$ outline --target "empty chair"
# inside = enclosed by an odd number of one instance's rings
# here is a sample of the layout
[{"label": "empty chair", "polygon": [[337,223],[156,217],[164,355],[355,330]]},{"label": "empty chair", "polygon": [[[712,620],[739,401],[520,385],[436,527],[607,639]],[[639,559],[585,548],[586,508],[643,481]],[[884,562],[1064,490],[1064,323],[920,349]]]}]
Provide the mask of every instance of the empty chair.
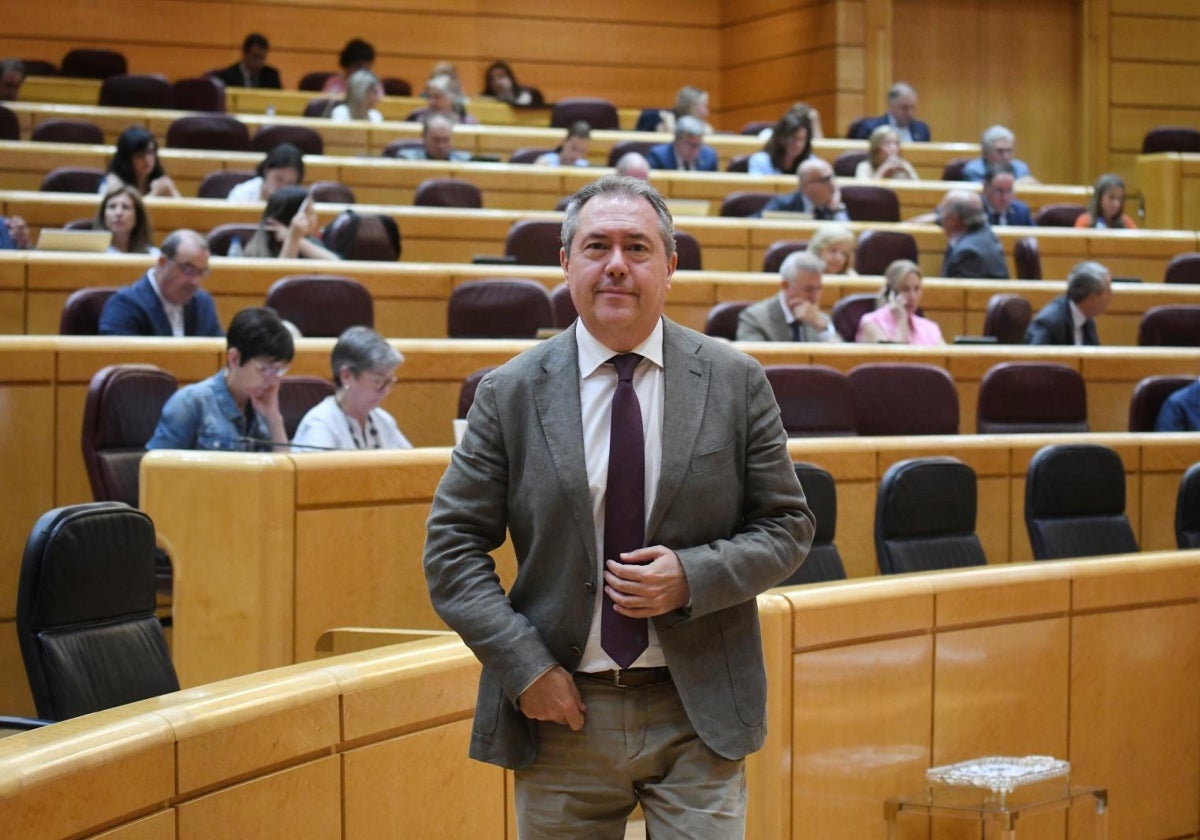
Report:
[{"label": "empty chair", "polygon": [[309,195],[314,202],[321,203],[331,203],[352,204],[356,203],[356,197],[352,189],[341,182],[329,180],[320,180],[312,183],[309,188]]},{"label": "empty chair", "polygon": [[1185,472],[1181,480],[1177,498],[1175,525],[1177,548],[1182,549],[1193,549],[1200,548],[1200,464],[1193,464]]},{"label": "empty chair", "polygon": [[[850,218],[855,221],[900,222],[900,207],[898,198],[893,190],[878,185],[856,184],[848,184],[840,188],[841,197]],[[880,272],[863,272],[867,273],[882,273]]]},{"label": "empty chair", "polygon": [[725,217],[751,217],[760,212],[770,200],[774,197],[772,193],[753,191],[736,191],[724,197],[721,204],[719,215]]},{"label": "empty chair", "polygon": [[1200,284],[1200,252],[1190,252],[1176,255],[1170,261],[1164,273],[1164,283],[1175,283]]},{"label": "empty chair", "polygon": [[27,76],[55,76],[59,74],[57,66],[52,62],[35,59],[22,59],[22,62],[25,66]]},{"label": "empty chair", "polygon": [[301,116],[313,118],[327,118],[334,108],[339,104],[339,100],[332,98],[314,98],[307,102]]},{"label": "empty chair", "polygon": [[324,151],[323,139],[317,131],[307,126],[274,124],[265,126],[258,129],[251,141],[252,151],[268,152],[280,144],[285,142],[293,144],[305,155],[321,155]]},{"label": "empty chair", "polygon": [[360,214],[348,208],[326,226],[323,236],[324,245],[344,259],[393,262],[399,259],[402,247],[400,231],[394,219],[384,214]]},{"label": "empty chair", "polygon": [[180,110],[222,113],[226,112],[225,85],[221,80],[212,76],[202,76],[180,79],[173,83],[173,91],[174,107]]},{"label": "empty chair", "polygon": [[855,342],[859,323],[863,316],[877,307],[876,295],[869,293],[855,293],[844,297],[836,301],[830,313],[835,329],[844,341]]},{"label": "empty chair", "polygon": [[1035,223],[1041,227],[1073,227],[1077,218],[1087,212],[1087,207],[1083,205],[1066,203],[1055,203],[1045,205],[1035,214]]},{"label": "empty chair", "polygon": [[1187,305],[1179,304],[1155,306],[1145,312],[1139,324],[1138,333],[1138,346],[1168,346],[1191,347],[1200,346],[1200,305]]},{"label": "empty chair", "polygon": [[569,287],[565,281],[555,286],[550,293],[553,316],[553,324],[556,329],[564,329],[570,326],[578,316],[578,314],[571,296]]},{"label": "empty chair", "polygon": [[373,300],[370,292],[359,282],[347,277],[324,275],[291,275],[276,281],[268,290],[264,305],[274,308],[282,318],[293,323],[305,337],[337,337],[347,328],[358,325],[373,327]]},{"label": "empty chair", "polygon": [[772,243],[765,251],[762,268],[762,272],[773,273],[779,272],[783,262],[792,252],[807,250],[808,240],[781,240]]},{"label": "empty chair", "polygon": [[20,124],[14,112],[10,109],[0,104],[0,140],[17,141],[21,140],[20,131]]},{"label": "empty chair", "polygon": [[702,261],[701,248],[694,236],[683,231],[675,230],[675,236],[677,260],[676,270],[693,270],[698,271],[702,270]]},{"label": "empty chair", "polygon": [[338,75],[336,71],[315,71],[303,74],[298,85],[298,89],[302,91],[322,91],[327,81],[334,76]]},{"label": "empty chair", "polygon": [[381,82],[386,96],[395,96],[408,97],[412,96],[412,84],[403,78],[393,77],[382,77]]},{"label": "empty chair", "polygon": [[35,705],[40,718],[59,721],[175,691],[179,687],[161,624],[156,617],[155,528],[147,514],[118,502],[101,502],[57,508],[41,516],[31,529],[22,558],[16,605],[16,632]]},{"label": "empty chair", "polygon": [[728,172],[748,173],[749,169],[749,164],[750,154],[743,154],[732,157],[727,165],[726,170]]},{"label": "empty chair", "polygon": [[1026,330],[1032,318],[1032,307],[1028,300],[1016,294],[997,293],[990,298],[985,313],[985,319],[983,331],[984,336],[995,337],[998,343],[1007,344],[1023,344]]},{"label": "empty chair", "polygon": [[1150,432],[1154,431],[1161,408],[1170,395],[1196,381],[1195,376],[1159,375],[1144,378],[1137,383],[1131,396],[1128,426],[1130,432]]},{"label": "empty chair", "polygon": [[614,143],[609,152],[607,160],[607,165],[611,167],[615,167],[621,158],[626,154],[632,152],[636,152],[644,156],[648,154],[649,150],[656,144],[656,141],[626,140]]},{"label": "empty chair", "polygon": [[1177,152],[1196,153],[1200,152],[1200,132],[1191,127],[1173,126],[1160,126],[1152,129],[1143,136],[1142,154],[1148,154],[1166,152]]},{"label": "empty chair", "polygon": [[998,434],[1019,433],[1084,433],[1088,432],[1086,387],[1082,375],[1073,368],[1055,362],[1006,362],[995,365],[984,374],[979,387],[977,411],[977,432]]},{"label": "empty chair", "polygon": [[328,396],[336,394],[336,388],[331,380],[313,376],[288,376],[281,379],[278,394],[279,408],[283,417],[286,435],[289,440],[295,437],[297,429],[305,414]]},{"label": "empty chair", "polygon": [[1016,279],[1040,280],[1043,278],[1037,237],[1021,237],[1014,245],[1013,255],[1016,268]]},{"label": "empty chair", "polygon": [[958,435],[959,415],[958,397],[954,382],[948,372],[937,366],[913,363],[866,363],[851,369],[847,375],[853,390],[856,423],[859,435]]},{"label": "empty chair", "polygon": [[127,72],[127,62],[122,53],[104,49],[72,49],[62,58],[60,74],[66,77],[104,79]]},{"label": "empty chair", "polygon": [[104,171],[98,168],[84,167],[59,167],[50,171],[43,179],[39,188],[42,191],[96,194],[105,175]]},{"label": "empty chair", "polygon": [[854,264],[860,274],[882,275],[894,260],[903,259],[919,262],[919,254],[915,239],[908,233],[877,229],[864,231],[860,234],[855,249],[855,257]]},{"label": "empty chair", "polygon": [[209,248],[210,254],[214,256],[227,256],[233,241],[236,238],[243,247],[247,244],[257,231],[258,226],[253,224],[230,223],[220,225],[212,229],[206,237]]},{"label": "empty chair", "polygon": [[101,86],[99,96],[99,106],[116,107],[166,109],[175,107],[171,83],[162,74],[119,74],[106,77]]},{"label": "empty chair", "polygon": [[173,148],[201,149],[227,151],[250,151],[250,138],[246,126],[234,117],[224,114],[203,114],[177,118],[169,125],[166,138],[166,145]]},{"label": "empty chair", "polygon": [[725,301],[714,305],[708,312],[704,331],[706,335],[723,338],[732,341],[736,339],[738,320],[741,311],[750,305],[753,301]]},{"label": "empty chair", "polygon": [[524,265],[559,266],[559,253],[561,249],[561,223],[556,221],[525,219],[516,222],[511,226],[506,237],[505,250],[506,256],[512,257],[516,263]]},{"label": "empty chair", "polygon": [[447,335],[451,338],[534,338],[541,329],[554,328],[554,318],[549,295],[541,283],[525,278],[489,278],[462,283],[453,289],[448,304]]},{"label": "empty chair", "polygon": [[836,157],[833,163],[833,168],[835,175],[845,177],[854,177],[858,166],[861,162],[867,159],[869,153],[861,151],[848,151],[840,154]]},{"label": "empty chair", "polygon": [[825,470],[812,464],[802,462],[794,464],[795,471],[805,495],[807,503],[815,518],[815,531],[809,552],[800,568],[778,585],[793,585],[840,580],[847,578],[843,563],[834,541],[836,530],[837,508],[836,487],[832,475]]},{"label": "empty chair", "polygon": [[852,436],[857,434],[854,400],[850,382],[844,374],[832,368],[821,365],[773,365],[763,368],[781,411],[782,422],[789,436],[806,437]]},{"label": "empty chair", "polygon": [[947,162],[943,168],[942,177],[942,181],[961,181],[966,180],[964,173],[965,166],[974,158],[962,157],[960,158],[954,158]]},{"label": "empty chair", "polygon": [[88,287],[77,290],[69,295],[64,303],[60,318],[59,335],[98,335],[100,314],[107,300],[117,291],[117,287]]},{"label": "empty chair", "polygon": [[103,131],[95,124],[81,120],[59,119],[53,119],[40,122],[34,126],[30,136],[30,141],[41,142],[57,142],[99,145],[104,143]]},{"label": "empty chair", "polygon": [[478,386],[483,377],[495,367],[489,366],[477,370],[468,375],[461,385],[456,418],[461,419],[466,418],[473,403]]},{"label": "empty chair", "polygon": [[533,147],[522,147],[513,151],[509,158],[509,163],[520,164],[534,164],[542,155],[553,151],[553,148]]},{"label": "empty chair", "polygon": [[239,184],[256,177],[253,170],[218,170],[207,174],[202,178],[198,188],[197,197],[202,198],[223,199],[227,197],[232,189]]},{"label": "empty chair", "polygon": [[1120,456],[1114,450],[1096,444],[1057,444],[1043,447],[1034,454],[1027,469],[1024,516],[1035,560],[1057,559],[1138,552],[1139,548],[1125,512],[1125,472]]},{"label": "empty chair", "polygon": [[455,178],[430,178],[422,181],[416,189],[413,202],[415,206],[453,207],[477,209],[482,207],[482,194],[478,187],[468,181]]},{"label": "empty chair", "polygon": [[986,565],[986,556],[975,532],[977,512],[977,485],[975,472],[971,467],[953,457],[929,457],[903,460],[892,465],[882,478],[877,497],[874,532],[878,565],[882,575]]},{"label": "empty chair", "polygon": [[619,117],[616,109],[611,102],[598,98],[576,97],[562,99],[553,106],[550,124],[552,128],[568,128],[574,123],[581,120],[586,121],[593,130],[616,130],[620,128]]}]

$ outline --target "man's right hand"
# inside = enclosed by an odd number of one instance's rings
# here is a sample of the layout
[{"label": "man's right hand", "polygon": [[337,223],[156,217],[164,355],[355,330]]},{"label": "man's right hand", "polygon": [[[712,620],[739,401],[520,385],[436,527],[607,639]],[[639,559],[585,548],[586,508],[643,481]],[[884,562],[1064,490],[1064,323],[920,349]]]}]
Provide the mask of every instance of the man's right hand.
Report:
[{"label": "man's right hand", "polygon": [[821,312],[818,304],[805,300],[800,300],[791,305],[793,316],[796,320],[808,325],[815,330],[819,332],[825,329],[828,325],[828,320]]},{"label": "man's right hand", "polygon": [[562,666],[555,666],[535,680],[518,698],[519,709],[530,718],[569,726],[574,731],[580,731],[584,724],[586,707],[571,675]]}]

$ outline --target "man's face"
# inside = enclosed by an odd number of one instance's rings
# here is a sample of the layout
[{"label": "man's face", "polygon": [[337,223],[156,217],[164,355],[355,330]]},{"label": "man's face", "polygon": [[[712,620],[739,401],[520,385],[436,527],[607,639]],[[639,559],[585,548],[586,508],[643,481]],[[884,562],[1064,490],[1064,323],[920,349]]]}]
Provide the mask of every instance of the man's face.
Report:
[{"label": "man's face", "polygon": [[452,130],[449,125],[438,122],[432,124],[427,127],[424,140],[426,157],[431,160],[448,160],[452,146]]},{"label": "man's face", "polygon": [[0,75],[0,101],[14,101],[18,99],[19,91],[25,77],[19,72],[15,70],[9,70]]},{"label": "man's face", "polygon": [[164,299],[175,305],[183,305],[190,301],[200,287],[208,273],[209,252],[202,240],[186,238],[179,247],[174,258],[169,258],[164,254],[159,257],[156,270],[156,275],[160,291]]},{"label": "man's face", "polygon": [[832,199],[834,191],[834,175],[832,170],[826,163],[803,171],[800,176],[800,183],[802,192],[815,207],[826,207]]},{"label": "man's face", "polygon": [[683,163],[694,163],[698,157],[702,148],[703,140],[702,136],[684,134],[675,140],[675,150],[677,159]]},{"label": "man's face", "polygon": [[1012,174],[1006,173],[999,173],[984,188],[983,193],[988,205],[995,211],[1002,214],[1008,210],[1014,200],[1015,180]]},{"label": "man's face", "polygon": [[243,64],[252,76],[256,76],[260,73],[266,61],[267,55],[267,50],[260,46],[252,46],[247,50],[243,52]]},{"label": "man's face", "polygon": [[897,126],[902,127],[908,127],[914,118],[918,103],[916,94],[904,94],[891,101],[889,111]]},{"label": "man's face", "polygon": [[1111,275],[1105,275],[1103,291],[1090,295],[1078,304],[1080,310],[1089,317],[1094,318],[1105,313],[1112,299],[1113,295],[1111,280]]},{"label": "man's face", "polygon": [[793,308],[799,304],[805,302],[819,304],[822,287],[822,280],[821,275],[805,271],[801,271],[784,284],[786,298],[789,308]]},{"label": "man's face", "polygon": [[1006,139],[1001,139],[995,141],[988,145],[984,156],[988,163],[1011,163],[1014,158],[1014,141]]},{"label": "man's face", "polygon": [[664,310],[665,299],[676,264],[676,254],[667,257],[654,209],[644,199],[602,195],[591,199],[580,210],[576,232],[568,254],[564,247],[560,258],[574,305],[588,331],[609,348],[621,352],[630,350],[649,336]]},{"label": "man's face", "polygon": [[575,165],[578,160],[587,158],[589,143],[588,139],[581,137],[570,137],[563,144],[559,154],[561,165]]},{"label": "man's face", "polygon": [[952,208],[948,198],[943,198],[937,208],[937,222],[947,236],[952,237],[959,235],[965,228],[956,210]]}]

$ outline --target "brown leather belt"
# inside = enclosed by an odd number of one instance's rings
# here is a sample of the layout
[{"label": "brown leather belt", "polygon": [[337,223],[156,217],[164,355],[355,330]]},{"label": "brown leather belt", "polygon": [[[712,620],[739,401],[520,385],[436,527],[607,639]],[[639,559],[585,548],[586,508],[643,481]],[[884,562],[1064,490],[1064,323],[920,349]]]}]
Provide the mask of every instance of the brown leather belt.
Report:
[{"label": "brown leather belt", "polygon": [[575,676],[590,680],[601,681],[620,688],[639,688],[669,682],[671,678],[669,668],[662,666],[661,667],[641,668],[595,672],[576,672]]}]

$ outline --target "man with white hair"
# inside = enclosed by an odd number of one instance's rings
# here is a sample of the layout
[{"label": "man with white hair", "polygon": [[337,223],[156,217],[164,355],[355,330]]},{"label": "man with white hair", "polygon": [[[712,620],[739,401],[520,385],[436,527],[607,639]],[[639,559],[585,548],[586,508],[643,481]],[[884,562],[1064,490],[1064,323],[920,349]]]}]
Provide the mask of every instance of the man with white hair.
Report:
[{"label": "man with white hair", "polygon": [[1010,279],[1003,248],[989,225],[980,194],[971,190],[960,189],[948,191],[937,208],[938,222],[946,234],[948,241],[941,273],[943,277],[955,277],[973,279]]},{"label": "man with white hair", "polygon": [[652,169],[716,172],[718,167],[718,160],[716,151],[703,143],[704,131],[704,124],[695,117],[685,116],[677,119],[674,142],[652,146],[646,157]]},{"label": "man with white hair", "polygon": [[963,179],[984,182],[988,164],[1007,164],[1011,165],[1017,181],[1027,180],[1036,183],[1026,163],[1014,157],[1015,139],[1013,132],[1003,125],[993,125],[983,132],[981,139],[981,157],[970,161],[963,168]]},{"label": "man with white hair", "polygon": [[820,310],[820,298],[825,264],[819,257],[806,251],[797,251],[787,256],[780,268],[781,286],[777,294],[749,306],[739,314],[736,339],[740,341],[790,341],[837,342],[841,340],[833,324],[832,318]]}]

